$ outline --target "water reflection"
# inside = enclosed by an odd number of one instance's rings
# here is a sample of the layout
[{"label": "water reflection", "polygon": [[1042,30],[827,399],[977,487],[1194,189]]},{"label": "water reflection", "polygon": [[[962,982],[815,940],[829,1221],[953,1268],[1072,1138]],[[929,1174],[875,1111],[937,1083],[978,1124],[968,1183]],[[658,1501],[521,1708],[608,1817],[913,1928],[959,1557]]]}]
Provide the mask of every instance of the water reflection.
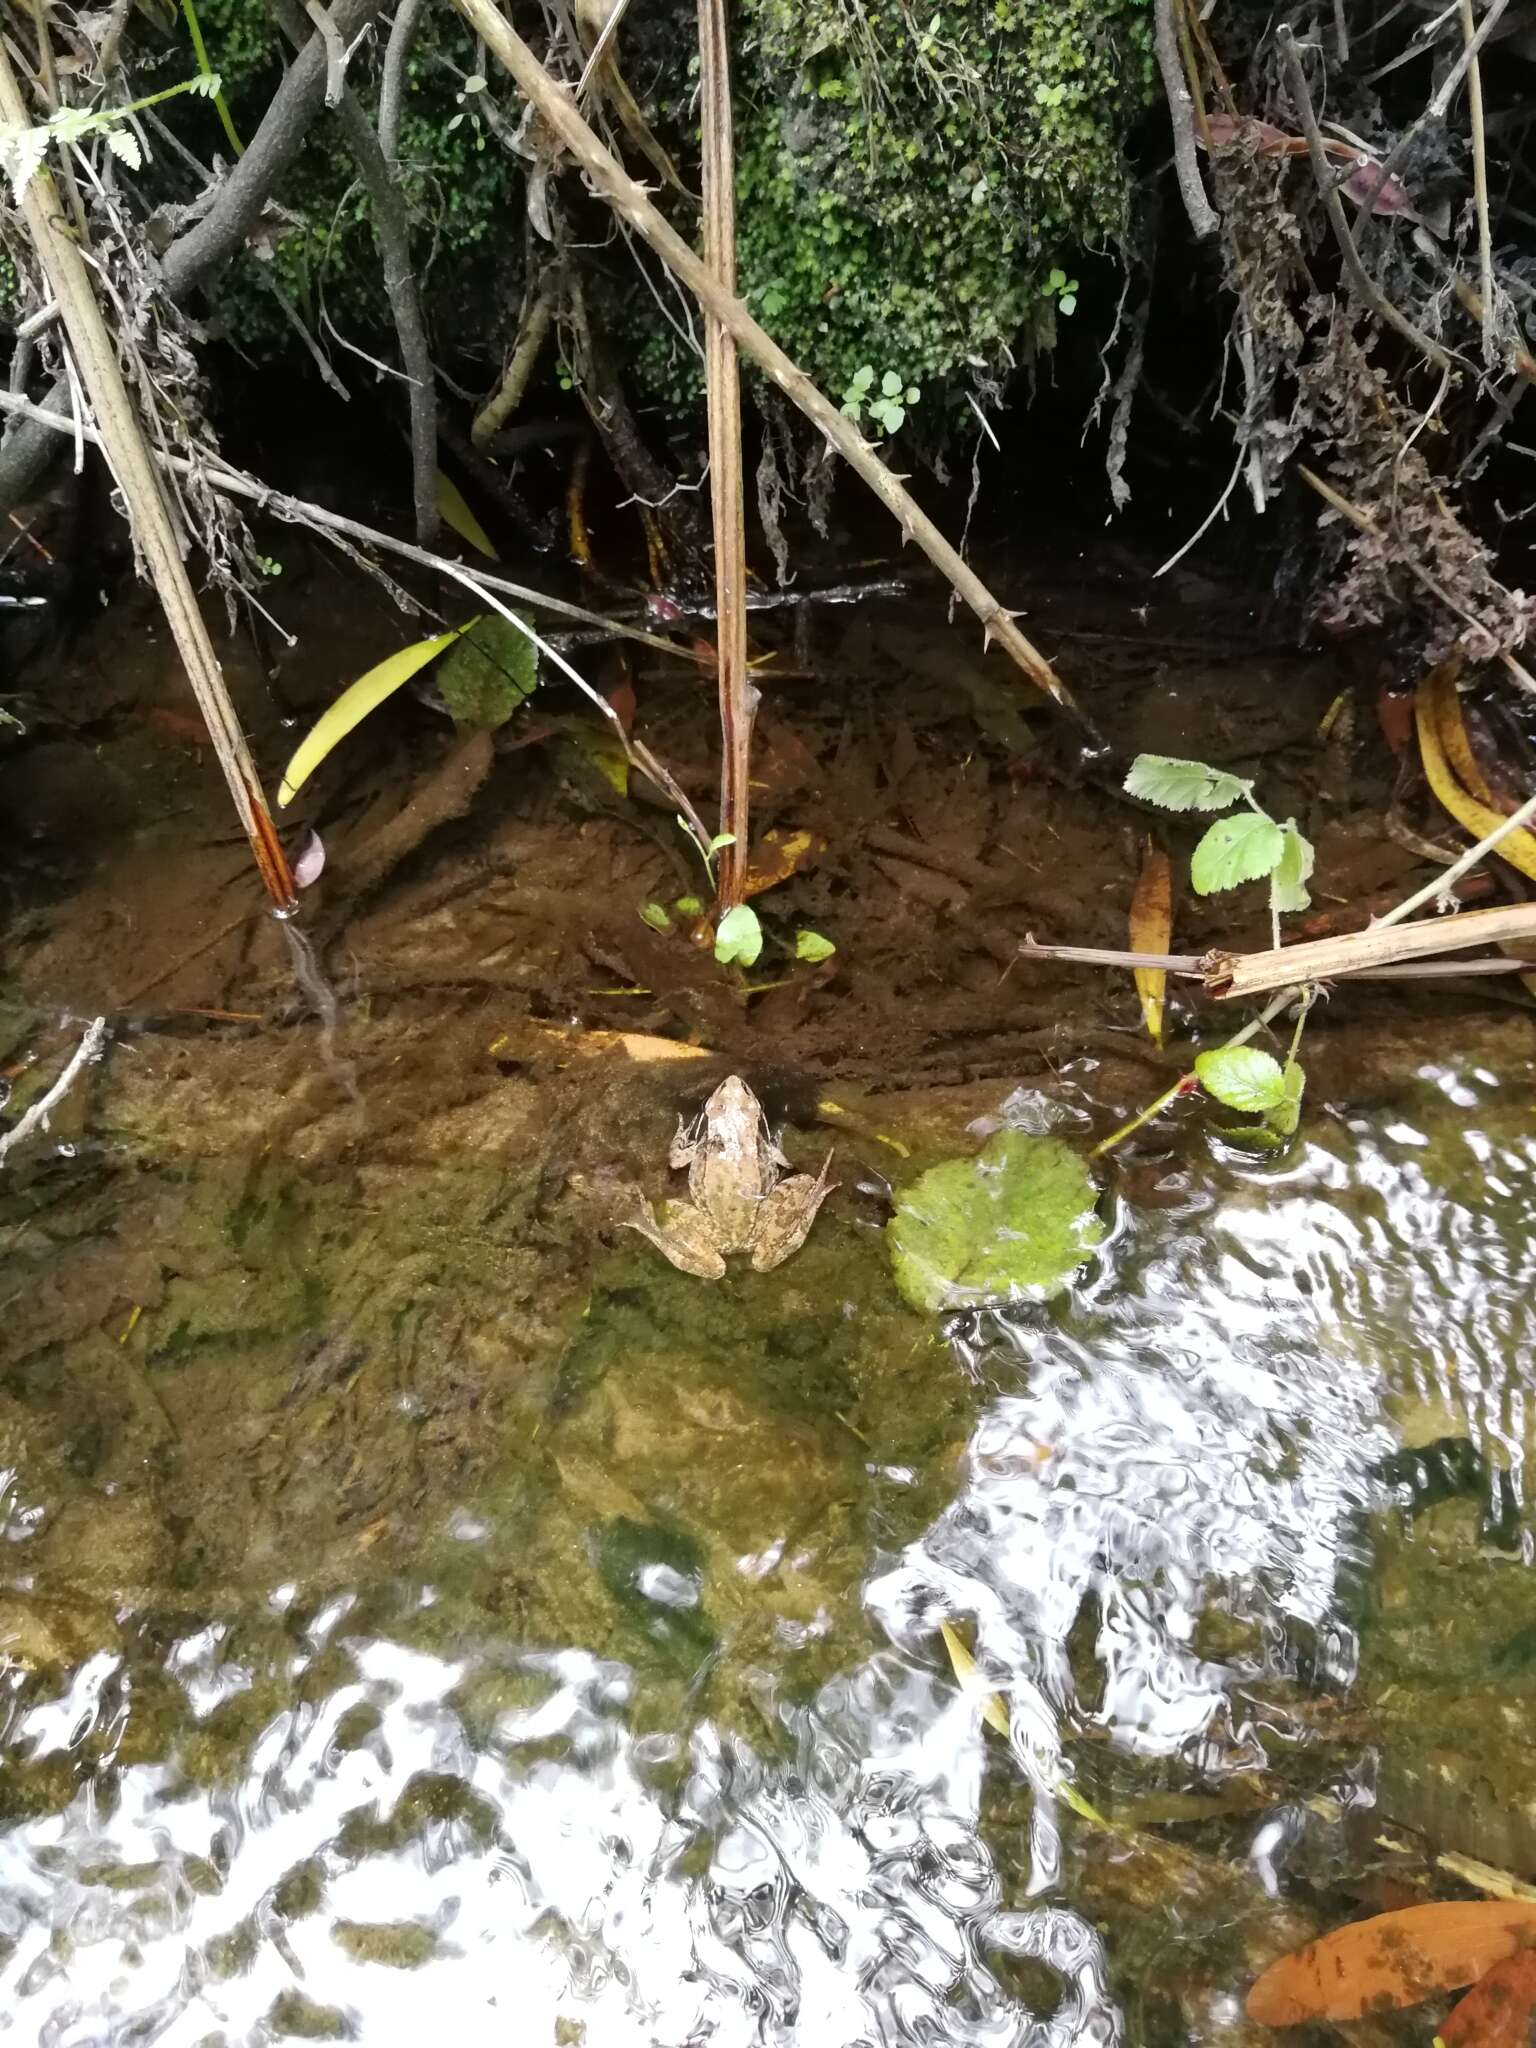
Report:
[{"label": "water reflection", "polygon": [[[707,1720],[660,1731],[636,1721],[633,1673],[589,1644],[552,1650],[486,1639],[451,1659],[361,1631],[345,1598],[306,1623],[287,1671],[294,1703],[259,1728],[238,1783],[207,1788],[178,1759],[91,1770],[65,1812],[17,1822],[0,1840],[0,2032],[65,2048],[103,2043],[232,2044],[297,2037],[417,2042],[449,2027],[455,2043],[773,2044],[1064,2048],[1121,2039],[1125,1960],[1106,1950],[1082,1895],[1084,1850],[1068,1853],[1083,1756],[1113,1752],[1132,1771],[1172,1757],[1205,1786],[1265,1764],[1277,1685],[1348,1686],[1360,1646],[1342,1589],[1365,1569],[1377,1470],[1408,1407],[1434,1408],[1507,1463],[1522,1503],[1535,1236],[1530,1142],[1460,1131],[1454,1159],[1427,1116],[1313,1139],[1282,1169],[1231,1162],[1193,1172],[1159,1211],[1121,1218],[1101,1265],[1069,1308],[976,1316],[954,1330],[951,1365],[989,1387],[952,1504],[901,1553],[873,1559],[865,1597],[890,1646],[796,1705],[765,1675],[761,1730],[751,1738]],[[55,1697],[18,1702],[6,1734],[13,1759],[112,1757],[135,1711],[120,1658],[86,1659]],[[182,1701],[183,1740],[253,1683],[237,1637],[210,1623],[177,1636],[163,1664]],[[1012,1730],[1007,1756],[935,1650],[940,1618],[969,1622],[986,1682],[1006,1698]],[[1278,1893],[1307,1822],[1302,1805],[1283,1802],[1250,1826],[1248,1879],[1259,1899]],[[1013,1772],[1030,1787],[1019,1853],[1000,1861],[985,1801]],[[1492,1076],[1427,1077],[1430,1087],[1469,1116],[1496,1091]],[[1231,2019],[1236,1981],[1213,1986],[1207,2011]],[[479,1508],[457,1533],[479,1541]]]}]

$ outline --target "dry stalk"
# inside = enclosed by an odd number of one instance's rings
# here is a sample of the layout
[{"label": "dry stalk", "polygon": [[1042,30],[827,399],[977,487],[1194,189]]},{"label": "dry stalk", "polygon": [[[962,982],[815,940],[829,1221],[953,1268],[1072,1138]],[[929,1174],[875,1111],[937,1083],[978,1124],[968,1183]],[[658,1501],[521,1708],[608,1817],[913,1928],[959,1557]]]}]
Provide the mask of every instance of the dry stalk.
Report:
[{"label": "dry stalk", "polygon": [[1475,209],[1478,240],[1480,291],[1483,304],[1482,336],[1485,364],[1492,371],[1496,366],[1497,323],[1493,279],[1483,101],[1480,65],[1475,53],[1476,27],[1471,0],[1460,0],[1460,17],[1468,66],[1467,82]]},{"label": "dry stalk", "polygon": [[655,209],[643,187],[630,177],[578,113],[566,86],[552,78],[490,0],[454,0],[458,10],[481,37],[604,198],[644,238],[707,311],[713,313],[738,345],[815,425],[883,503],[981,621],[988,640],[996,638],[1031,682],[1087,723],[1051,665],[1019,629],[1014,620],[948,542],[863,437],[755,321],[739,298],[720,289],[704,262]]},{"label": "dry stalk", "polygon": [[[717,316],[705,308],[705,363],[716,589],[716,634],[719,708],[722,740],[720,830],[731,842],[722,848],[718,869],[718,904],[724,912],[743,900],[750,832],[750,756],[752,727],[758,696],[747,669],[745,525],[739,370],[735,341]],[[705,262],[719,290],[733,299],[737,291],[732,112],[724,0],[699,0],[699,21]]]},{"label": "dry stalk", "polygon": [[1319,981],[1485,945],[1498,945],[1536,938],[1536,905],[1527,904],[1460,913],[1452,917],[1428,919],[1415,924],[1378,924],[1356,933],[1297,944],[1254,954],[1234,955],[1217,951],[1206,956],[1201,965],[1207,989],[1224,1000],[1242,999],[1288,986]]},{"label": "dry stalk", "polygon": [[1343,261],[1344,269],[1356,292],[1368,307],[1441,370],[1448,370],[1452,359],[1444,349],[1414,325],[1380,289],[1366,271],[1344,213],[1335,178],[1330,169],[1295,38],[1288,24],[1281,24],[1276,34],[1291,97],[1305,134],[1311,168]]},{"label": "dry stalk", "polygon": [[[117,357],[80,248],[60,212],[56,186],[46,167],[37,169],[19,199],[23,220],[60,310],[67,340],[101,433],[102,444],[124,498],[135,541],[153,581],[268,894],[279,909],[289,912],[296,900],[292,876],[194,594],[147,442],[127,391]],[[0,38],[0,119],[23,129],[31,120],[4,41]]]}]

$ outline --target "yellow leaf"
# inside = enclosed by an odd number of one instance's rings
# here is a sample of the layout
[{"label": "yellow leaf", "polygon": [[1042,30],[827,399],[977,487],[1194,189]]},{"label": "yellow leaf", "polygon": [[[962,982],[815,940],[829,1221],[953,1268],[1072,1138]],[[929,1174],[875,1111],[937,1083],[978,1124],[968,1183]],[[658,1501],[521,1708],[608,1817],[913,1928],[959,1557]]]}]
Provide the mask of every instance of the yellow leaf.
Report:
[{"label": "yellow leaf", "polygon": [[447,525],[479,553],[494,561],[499,559],[497,551],[458,488],[446,474],[439,470],[436,477],[435,501],[438,512]]},{"label": "yellow leaf", "polygon": [[[958,1633],[947,1620],[940,1620],[940,1630],[959,1686],[963,1693],[981,1684],[974,1658]],[[1005,1701],[997,1693],[986,1693],[981,1696],[981,1715],[987,1724],[1006,1738],[1011,1734],[1010,1721]]]},{"label": "yellow leaf", "polygon": [[[1415,697],[1415,716],[1421,757],[1432,792],[1443,808],[1477,840],[1495,831],[1503,821],[1503,814],[1469,793],[1457,779],[1449,763],[1441,737],[1442,723],[1450,717],[1461,723],[1454,699],[1455,685],[1453,673],[1444,666],[1432,672],[1420,685]],[[1506,836],[1494,850],[1498,857],[1536,881],[1536,835],[1522,828]]]},{"label": "yellow leaf", "polygon": [[571,728],[570,737],[575,747],[612,787],[621,798],[628,796],[630,763],[626,752],[609,727],[582,721]]},{"label": "yellow leaf", "polygon": [[369,713],[478,622],[474,618],[461,627],[402,648],[359,678],[325,711],[295,751],[286,768],[278,794],[278,805],[285,808],[323,760]]},{"label": "yellow leaf", "polygon": [[[1171,868],[1167,853],[1149,841],[1130,909],[1129,926],[1129,949],[1140,952],[1167,953],[1171,943]],[[1166,971],[1160,968],[1136,968],[1134,976],[1143,1016],[1149,1033],[1155,1044],[1163,1044]]]}]

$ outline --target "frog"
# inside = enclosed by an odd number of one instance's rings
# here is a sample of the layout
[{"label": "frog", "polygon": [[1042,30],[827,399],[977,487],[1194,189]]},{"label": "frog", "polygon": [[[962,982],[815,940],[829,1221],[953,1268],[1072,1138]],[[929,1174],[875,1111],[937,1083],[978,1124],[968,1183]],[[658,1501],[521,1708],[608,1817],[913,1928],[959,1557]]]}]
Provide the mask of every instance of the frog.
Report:
[{"label": "frog", "polygon": [[639,1198],[639,1214],[626,1220],[681,1271],[711,1281],[725,1277],[727,1255],[748,1254],[754,1271],[767,1272],[785,1262],[803,1244],[821,1205],[836,1184],[830,1179],[831,1151],[818,1174],[780,1175],[791,1164],[773,1139],[758,1097],[739,1075],[721,1081],[692,1125],[680,1121],[668,1155],[673,1170],[687,1170],[690,1201],[665,1204],[660,1221],[646,1199]]}]

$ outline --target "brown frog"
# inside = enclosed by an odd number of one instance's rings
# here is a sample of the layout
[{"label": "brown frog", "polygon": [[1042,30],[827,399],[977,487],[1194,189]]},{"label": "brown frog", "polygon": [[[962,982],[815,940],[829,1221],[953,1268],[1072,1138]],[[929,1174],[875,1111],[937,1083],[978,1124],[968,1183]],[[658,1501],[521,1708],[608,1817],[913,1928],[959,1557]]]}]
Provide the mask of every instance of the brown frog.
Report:
[{"label": "brown frog", "polygon": [[755,1271],[770,1271],[801,1246],[824,1199],[835,1185],[829,1180],[830,1152],[819,1175],[779,1175],[789,1162],[773,1141],[759,1101],[744,1080],[732,1075],[719,1085],[692,1126],[679,1125],[668,1159],[674,1170],[688,1169],[690,1201],[666,1204],[659,1222],[649,1202],[641,1198],[639,1216],[628,1220],[680,1270],[710,1280],[725,1276],[727,1254],[747,1253]]}]

